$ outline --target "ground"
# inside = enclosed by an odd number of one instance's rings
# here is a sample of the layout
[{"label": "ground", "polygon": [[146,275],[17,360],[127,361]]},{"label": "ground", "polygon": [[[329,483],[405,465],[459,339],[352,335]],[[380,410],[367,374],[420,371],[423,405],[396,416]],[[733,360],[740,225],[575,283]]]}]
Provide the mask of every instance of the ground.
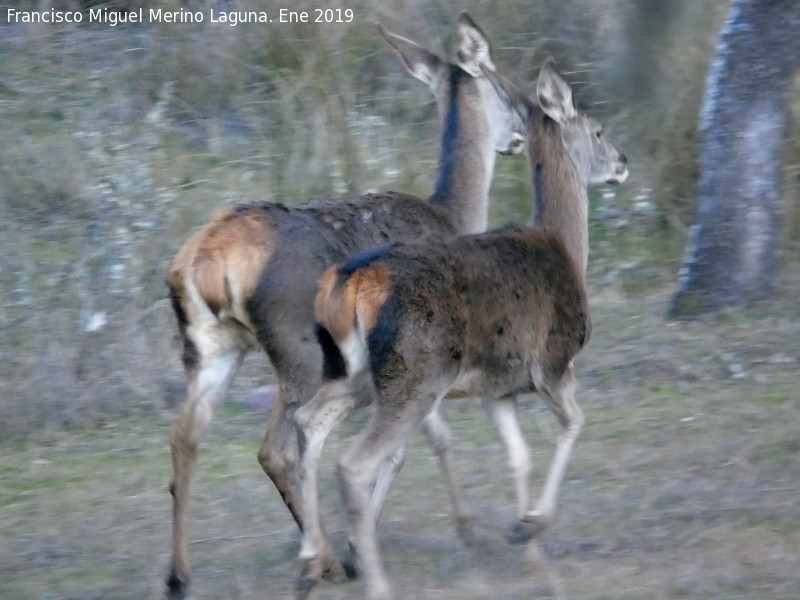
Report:
[{"label": "ground", "polygon": [[[588,420],[565,481],[557,524],[542,537],[540,557],[505,543],[502,536],[514,513],[513,494],[503,452],[477,401],[450,401],[444,411],[454,431],[457,458],[473,506],[480,517],[477,546],[468,549],[457,539],[435,460],[419,435],[390,497],[379,531],[388,571],[400,599],[567,598],[579,600],[674,599],[796,600],[800,595],[800,399],[796,393],[800,352],[800,306],[789,294],[768,305],[693,322],[665,323],[666,291],[634,299],[599,289],[593,295],[594,334],[579,362],[580,398]],[[176,413],[156,410],[149,420],[139,415],[116,421],[99,430],[53,434],[46,442],[0,446],[0,599],[161,599],[169,555],[170,521],[168,429]],[[240,402],[263,370],[263,356],[252,356],[246,376],[216,418],[200,456],[193,484],[190,547],[194,563],[193,599],[290,598],[298,567],[298,533],[255,457],[268,415]],[[538,490],[558,429],[555,421],[535,398],[524,401],[521,415],[535,458],[534,490]],[[322,488],[330,526],[341,544],[344,527],[331,464],[364,415],[347,422],[329,442]],[[322,585],[314,597],[342,599],[361,595],[360,582],[340,586]]]}]

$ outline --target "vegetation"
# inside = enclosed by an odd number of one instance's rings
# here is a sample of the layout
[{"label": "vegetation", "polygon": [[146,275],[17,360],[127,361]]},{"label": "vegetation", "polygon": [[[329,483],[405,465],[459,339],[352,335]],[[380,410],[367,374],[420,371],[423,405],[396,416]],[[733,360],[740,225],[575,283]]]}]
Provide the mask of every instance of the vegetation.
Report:
[{"label": "vegetation", "polygon": [[[578,103],[612,124],[610,134],[633,160],[630,184],[593,195],[593,281],[635,292],[673,281],[681,256],[694,193],[696,119],[715,30],[724,14],[725,1],[675,2],[659,14],[670,31],[657,51],[638,52],[650,42],[635,35],[643,18],[618,1],[573,3],[568,7],[508,2],[499,7],[450,1],[431,7],[413,0],[374,3],[354,0],[352,23],[211,24],[170,23],[53,25],[16,23],[0,28],[0,136],[0,221],[3,232],[0,319],[4,323],[0,351],[0,438],[35,436],[44,430],[97,425],[119,414],[160,409],[172,403],[182,380],[172,340],[163,332],[173,330],[162,275],[177,246],[218,207],[230,202],[270,200],[288,204],[379,189],[402,189],[425,195],[430,192],[438,147],[435,107],[426,90],[407,75],[373,28],[374,21],[426,42],[447,41],[457,12],[467,7],[492,37],[501,71],[523,82],[533,82],[543,58],[553,52],[576,86]],[[494,185],[493,224],[528,218],[530,209],[530,179],[524,159],[500,159]],[[277,4],[264,0],[245,0],[237,8],[275,13]],[[206,15],[218,5],[210,1],[185,5]],[[177,3],[160,0],[142,5],[176,11]],[[658,73],[643,92],[635,75]],[[315,5],[307,0],[294,7],[312,13]],[[68,1],[57,8],[76,9]]]},{"label": "vegetation", "polygon": [[[406,464],[390,494],[379,532],[391,579],[409,598],[627,600],[643,598],[674,599],[796,600],[800,591],[797,576],[800,560],[799,408],[796,388],[800,338],[800,312],[785,301],[762,314],[737,312],[714,321],[662,324],[667,294],[640,296],[634,301],[603,293],[595,302],[593,340],[577,364],[587,425],[569,470],[556,525],[543,536],[541,552],[530,564],[518,546],[509,546],[502,536],[514,517],[515,500],[503,449],[476,400],[447,401],[443,410],[454,431],[457,463],[472,504],[481,520],[475,547],[465,547],[457,537],[436,460],[420,435],[415,438]],[[168,430],[173,417],[168,410],[122,418],[90,431],[52,433],[46,440],[3,444],[0,457],[0,597],[17,599],[162,598],[169,553],[170,519]],[[266,424],[263,412],[245,408],[247,389],[264,376],[256,359],[217,418],[200,455],[193,484],[191,547],[194,565],[193,597],[200,599],[292,598],[299,545],[296,527],[254,457]],[[538,490],[559,429],[545,407],[531,398],[521,403],[521,421],[535,453],[534,490]],[[347,422],[329,439],[320,474],[323,503],[335,543],[344,548],[344,516],[338,498],[332,463],[358,425]],[[315,597],[338,599],[359,597],[361,583],[321,586]]]}]

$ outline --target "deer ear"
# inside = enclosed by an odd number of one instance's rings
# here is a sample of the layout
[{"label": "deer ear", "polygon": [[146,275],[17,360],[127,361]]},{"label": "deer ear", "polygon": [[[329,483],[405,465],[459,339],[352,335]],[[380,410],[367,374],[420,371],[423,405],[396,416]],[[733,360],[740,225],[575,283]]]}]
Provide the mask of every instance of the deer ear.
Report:
[{"label": "deer ear", "polygon": [[552,119],[558,123],[563,124],[577,115],[574,107],[571,87],[556,69],[553,57],[548,57],[542,67],[538,79],[536,93],[539,104],[543,111]]},{"label": "deer ear", "polygon": [[514,83],[495,72],[483,66],[481,68],[482,73],[489,81],[500,99],[504,103],[517,113],[524,127],[527,123],[535,107],[535,103],[530,100],[527,94],[518,88]]},{"label": "deer ear", "polygon": [[496,68],[492,58],[491,44],[483,31],[466,12],[465,12],[460,15],[456,25],[455,47],[456,51],[456,62],[461,68],[472,76],[477,77],[481,75],[481,66],[494,72]]},{"label": "deer ear", "polygon": [[382,26],[378,25],[378,31],[391,46],[397,51],[411,75],[427,84],[432,90],[436,91],[437,86],[445,71],[445,63],[439,56],[414,42],[405,38],[387,31]]}]

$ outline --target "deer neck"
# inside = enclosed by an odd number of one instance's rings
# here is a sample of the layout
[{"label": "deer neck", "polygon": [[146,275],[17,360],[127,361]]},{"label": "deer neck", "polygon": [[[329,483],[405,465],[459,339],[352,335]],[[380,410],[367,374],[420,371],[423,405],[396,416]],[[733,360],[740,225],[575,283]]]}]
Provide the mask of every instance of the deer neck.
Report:
[{"label": "deer neck", "polygon": [[586,186],[574,162],[563,145],[555,124],[545,117],[541,130],[528,136],[529,142],[528,150],[532,169],[534,197],[534,213],[531,224],[559,236],[581,274],[585,276],[588,260],[588,196]]},{"label": "deer neck", "polygon": [[482,113],[478,93],[470,87],[478,85],[477,81],[458,67],[451,66],[448,98],[444,119],[437,179],[433,195],[429,198],[429,202],[443,209],[458,233],[465,234],[486,231],[488,219],[488,203],[490,180],[494,168],[495,154],[486,117]]}]

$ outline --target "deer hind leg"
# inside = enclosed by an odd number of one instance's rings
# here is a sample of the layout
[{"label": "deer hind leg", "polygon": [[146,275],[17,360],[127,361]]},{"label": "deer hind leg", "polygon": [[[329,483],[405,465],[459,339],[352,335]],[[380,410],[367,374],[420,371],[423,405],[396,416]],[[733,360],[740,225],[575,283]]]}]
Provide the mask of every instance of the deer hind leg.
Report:
[{"label": "deer hind leg", "polygon": [[[422,425],[428,444],[437,456],[445,481],[449,498],[453,507],[458,533],[462,540],[468,543],[472,540],[475,518],[467,502],[453,458],[451,429],[441,415],[437,407],[426,416]],[[392,482],[404,464],[408,446],[406,444],[399,447],[392,455],[382,462],[379,468],[375,486],[371,500],[371,509],[379,519]]]},{"label": "deer hind leg", "polygon": [[343,501],[347,515],[350,540],[363,575],[367,591],[367,597],[371,600],[385,600],[391,598],[391,589],[381,560],[375,533],[378,516],[375,505],[371,500],[372,487],[382,463],[407,444],[414,431],[420,426],[434,404],[435,398],[429,395],[427,402],[412,402],[400,407],[377,404],[375,412],[365,428],[353,441],[340,458],[337,465],[337,470]]},{"label": "deer hind leg", "polygon": [[[357,405],[364,394],[371,394],[371,380],[368,372],[364,372],[351,379],[332,380],[325,383],[311,400],[294,413],[294,423],[296,427],[299,447],[298,473],[300,480],[300,505],[304,520],[303,536],[300,553],[303,565],[301,574],[297,581],[296,594],[299,599],[306,598],[333,564],[337,564],[333,550],[323,528],[319,506],[318,477],[318,463],[328,435]],[[331,575],[344,578],[344,571],[339,563],[339,570]],[[368,385],[361,385],[368,379]]]},{"label": "deer hind leg", "polygon": [[376,478],[376,481],[370,501],[372,510],[378,519],[379,519],[384,507],[386,499],[392,483],[404,464],[407,455],[408,443],[398,447],[396,451],[380,464]]},{"label": "deer hind leg", "polygon": [[[453,463],[451,443],[451,430],[438,411],[434,410],[424,420],[422,426],[429,445],[438,457],[455,515],[458,534],[466,543],[471,542],[475,519],[466,502],[462,487]],[[401,445],[387,458],[380,463],[373,492],[370,501],[370,514],[374,515],[376,527],[382,513],[391,485],[404,464],[408,449],[408,443]],[[343,562],[346,570],[351,578],[357,576],[358,570],[352,543],[349,548],[349,555]]]},{"label": "deer hind leg", "polygon": [[530,509],[515,525],[509,536],[511,541],[522,543],[539,534],[551,525],[555,516],[557,500],[569,460],[575,443],[581,432],[584,422],[584,416],[575,399],[576,384],[572,364],[566,370],[559,381],[550,386],[540,386],[540,391],[564,430],[558,437],[556,449],[547,474],[543,490],[534,508]]},{"label": "deer hind leg", "polygon": [[172,555],[170,571],[167,579],[168,597],[172,599],[184,599],[190,578],[190,562],[188,552],[188,509],[190,477],[201,441],[212,418],[214,409],[223,401],[246,352],[245,348],[232,342],[226,345],[219,341],[226,336],[210,336],[199,334],[194,339],[186,342],[195,346],[198,360],[195,365],[187,365],[188,390],[187,398],[171,431],[170,440],[173,468],[173,479],[170,487],[173,503]]},{"label": "deer hind leg", "polygon": [[[258,454],[259,463],[278,491],[282,499],[301,531],[304,531],[304,517],[302,509],[299,475],[298,431],[295,425],[294,418],[297,410],[313,397],[320,387],[321,355],[318,345],[297,335],[303,329],[298,326],[271,332],[269,347],[270,359],[276,371],[279,384],[277,400],[271,412],[269,423]],[[342,580],[344,572],[340,560],[330,552],[321,558],[324,578],[333,581]]]},{"label": "deer hind leg", "polygon": [[[375,483],[370,501],[370,513],[374,518],[376,527],[384,508],[386,499],[392,484],[405,462],[408,450],[408,443],[400,445],[393,453],[379,464]],[[357,578],[359,574],[359,568],[357,563],[356,552],[351,540],[348,545],[348,554],[343,560],[343,564],[349,577],[353,579]]]},{"label": "deer hind leg", "polygon": [[[296,410],[314,396],[321,384],[322,354],[308,323],[312,322],[313,314],[294,317],[290,314],[283,323],[269,323],[267,318],[262,319],[259,338],[266,349],[277,376],[279,386],[277,401],[271,412],[269,423],[258,454],[258,459],[264,471],[274,484],[299,527],[303,529],[303,516],[300,510],[299,485],[297,478],[297,463],[298,459],[297,432],[293,419]],[[276,311],[282,314],[289,311]]]},{"label": "deer hind leg", "polygon": [[295,411],[317,391],[318,374],[309,370],[303,383],[299,381],[300,377],[286,377],[278,373],[279,388],[277,400],[272,410],[268,426],[258,454],[258,460],[264,471],[276,487],[298,526],[302,531],[304,527],[303,515],[300,509],[299,488],[297,477],[298,446],[297,439],[297,431],[293,422]]}]

